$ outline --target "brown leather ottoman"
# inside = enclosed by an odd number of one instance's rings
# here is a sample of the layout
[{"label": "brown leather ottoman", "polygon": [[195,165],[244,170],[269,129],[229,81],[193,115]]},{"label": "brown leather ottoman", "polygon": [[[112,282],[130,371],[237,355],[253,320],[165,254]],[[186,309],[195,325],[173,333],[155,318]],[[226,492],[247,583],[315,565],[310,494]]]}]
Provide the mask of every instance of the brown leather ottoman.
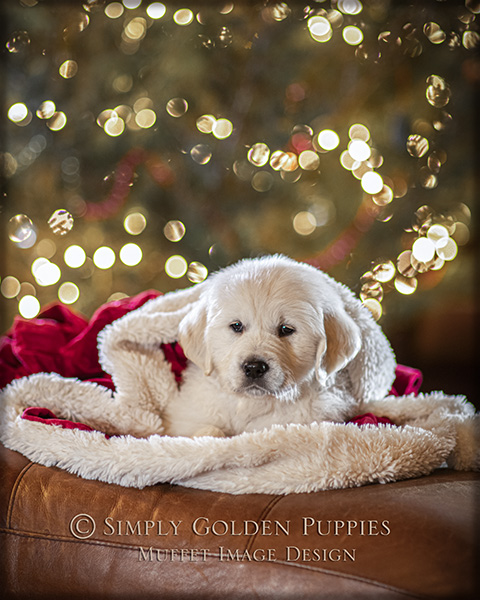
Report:
[{"label": "brown leather ottoman", "polygon": [[420,598],[479,598],[476,582],[476,502],[479,498],[480,474],[439,470],[425,478],[345,490],[283,496],[257,494],[236,496],[168,485],[159,485],[141,490],[85,480],[58,469],[42,467],[1,446],[1,503],[2,575],[1,598],[278,598],[380,598],[397,599]]}]

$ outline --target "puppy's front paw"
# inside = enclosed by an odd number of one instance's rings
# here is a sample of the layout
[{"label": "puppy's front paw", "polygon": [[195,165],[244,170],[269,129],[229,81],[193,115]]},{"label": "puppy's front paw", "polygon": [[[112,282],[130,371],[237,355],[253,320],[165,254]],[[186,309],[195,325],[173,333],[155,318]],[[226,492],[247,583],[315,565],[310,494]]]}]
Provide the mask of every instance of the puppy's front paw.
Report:
[{"label": "puppy's front paw", "polygon": [[225,433],[220,429],[215,426],[211,425],[210,426],[206,426],[202,427],[195,432],[193,436],[194,437],[206,436],[217,437],[225,437]]}]

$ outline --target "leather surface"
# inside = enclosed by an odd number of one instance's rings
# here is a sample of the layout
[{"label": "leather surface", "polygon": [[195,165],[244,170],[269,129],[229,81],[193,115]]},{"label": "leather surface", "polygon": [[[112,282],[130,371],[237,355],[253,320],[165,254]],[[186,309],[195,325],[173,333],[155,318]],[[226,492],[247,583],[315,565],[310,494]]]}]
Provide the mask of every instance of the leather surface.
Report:
[{"label": "leather surface", "polygon": [[476,564],[477,555],[476,506],[479,498],[480,480],[479,474],[439,470],[430,476],[391,484],[307,494],[280,496],[257,494],[236,496],[161,484],[141,490],[84,480],[57,468],[40,466],[0,446],[0,527],[3,598],[379,598],[474,598],[478,596]]}]

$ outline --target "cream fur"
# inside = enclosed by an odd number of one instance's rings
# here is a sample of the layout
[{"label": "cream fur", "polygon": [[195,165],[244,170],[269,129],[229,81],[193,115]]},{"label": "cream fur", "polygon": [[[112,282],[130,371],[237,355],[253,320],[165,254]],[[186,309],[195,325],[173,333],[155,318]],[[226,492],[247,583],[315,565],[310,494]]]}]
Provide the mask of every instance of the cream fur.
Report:
[{"label": "cream fur", "polygon": [[[86,478],[137,487],[166,482],[232,493],[288,493],[356,486],[420,476],[448,463],[453,468],[468,470],[480,468],[478,444],[479,420],[472,406],[462,397],[451,397],[438,392],[423,396],[387,397],[395,364],[393,354],[380,328],[348,289],[311,267],[278,256],[245,262],[224,270],[196,286],[155,299],[108,326],[98,337],[102,365],[112,375],[117,388],[115,394],[95,384],[43,373],[17,380],[0,392],[0,441],[35,461],[48,466],[55,465]],[[267,397],[238,392],[234,365],[253,349],[272,363]],[[107,440],[101,433],[64,429],[20,419],[24,407],[45,406],[62,418],[82,421],[102,431],[120,435]],[[188,353],[202,368],[192,363],[186,369],[183,385],[179,389],[158,345],[179,339]],[[398,426],[359,426],[342,423],[346,417],[366,411],[391,418]],[[232,437],[174,437],[163,435],[166,427],[187,427],[186,433],[226,433]],[[234,332],[219,330],[232,319],[245,321],[247,328],[239,338],[223,337]],[[291,336],[279,340],[272,334],[283,320],[299,334],[297,341]],[[266,289],[257,297],[258,279],[265,283]]]},{"label": "cream fur", "polygon": [[[167,401],[150,394],[151,382],[141,380],[141,403],[162,415],[165,433],[172,435],[233,435],[260,430],[275,424],[305,424],[325,420],[343,422],[358,412],[361,403],[375,395],[384,397],[394,381],[395,358],[387,340],[369,313],[351,292],[317,269],[281,256],[274,256],[240,262],[213,275],[204,283],[184,293],[187,302],[174,312],[168,312],[172,296],[168,295],[149,302],[147,308],[128,315],[100,334],[100,355],[104,368],[119,378],[126,372],[130,382],[117,380],[119,390],[128,386],[129,394],[137,373],[149,361],[149,376],[165,378],[157,362],[162,360],[160,351],[152,349],[143,336],[148,335],[150,343],[165,341],[166,327],[178,326],[177,338],[191,361],[180,390],[169,388]],[[242,370],[243,363],[253,356],[269,364],[269,371],[251,388]],[[291,336],[279,337],[277,331],[282,324],[295,329]],[[245,329],[239,334],[232,331],[229,324],[239,321]],[[123,369],[113,369],[111,362],[114,355]]]}]

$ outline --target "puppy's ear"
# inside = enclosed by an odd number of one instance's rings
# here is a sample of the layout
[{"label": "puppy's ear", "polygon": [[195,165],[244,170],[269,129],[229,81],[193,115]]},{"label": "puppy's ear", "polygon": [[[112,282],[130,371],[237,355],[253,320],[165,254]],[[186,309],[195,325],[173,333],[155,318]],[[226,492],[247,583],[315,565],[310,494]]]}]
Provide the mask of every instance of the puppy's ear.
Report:
[{"label": "puppy's ear", "polygon": [[192,304],[192,308],[182,320],[179,325],[178,334],[180,344],[187,358],[204,370],[205,375],[210,375],[212,371],[213,367],[211,354],[209,350],[206,338],[207,322],[207,315],[206,304],[202,299]]},{"label": "puppy's ear", "polygon": [[316,361],[316,374],[317,378],[321,383],[325,383],[329,377],[344,367],[356,356],[360,349],[361,345],[360,329],[353,320],[343,309],[337,308],[334,314],[325,314],[324,321],[325,336],[322,337],[318,347]]}]

